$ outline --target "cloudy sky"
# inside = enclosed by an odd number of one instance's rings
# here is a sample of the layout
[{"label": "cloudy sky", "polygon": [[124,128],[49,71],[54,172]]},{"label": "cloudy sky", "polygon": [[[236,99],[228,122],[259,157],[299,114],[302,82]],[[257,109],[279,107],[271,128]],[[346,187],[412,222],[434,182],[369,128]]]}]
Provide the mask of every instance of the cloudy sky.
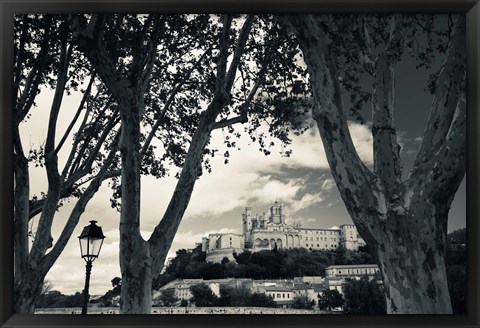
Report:
[{"label": "cloudy sky", "polygon": [[[352,222],[343,204],[329,170],[325,154],[316,129],[312,128],[304,134],[293,139],[291,158],[282,157],[280,145],[273,147],[271,156],[262,155],[256,144],[250,144],[250,139],[246,136],[239,140],[240,151],[230,151],[230,164],[224,165],[221,155],[212,160],[213,173],[205,173],[197,182],[189,205],[169,253],[172,257],[179,248],[192,248],[204,236],[214,232],[241,232],[241,214],[245,206],[251,206],[254,213],[260,214],[268,209],[274,201],[283,201],[288,223],[298,222],[304,226],[324,228]],[[112,209],[109,202],[111,192],[105,183],[89,204],[67,247],[45,279],[57,290],[69,294],[82,290],[84,282],[84,262],[81,258],[77,238],[83,227],[89,224],[89,220],[96,219],[107,237],[102,248],[99,259],[94,262],[89,293],[93,295],[103,294],[111,288],[111,279],[120,275],[118,260],[118,231],[119,213]],[[413,65],[405,61],[397,68],[396,111],[396,121],[399,140],[402,146],[401,156],[408,173],[420,144],[432,98],[424,92],[427,76],[424,71],[416,71]],[[144,238],[148,238],[163,214],[176,183],[174,178],[155,179],[142,177],[141,230]],[[39,96],[38,107],[34,109],[32,118],[22,126],[22,137],[26,150],[43,142],[46,135],[48,112],[52,94],[44,90]],[[369,126],[350,122],[349,127],[358,153],[367,166],[372,167],[372,138]],[[454,200],[449,219],[449,231],[464,227],[466,223],[465,206],[465,178]],[[31,193],[36,194],[45,190],[46,182],[45,173],[42,169],[31,168]],[[69,124],[67,118],[78,107],[78,95],[73,95],[64,99],[62,111],[66,114],[64,122],[60,122],[58,129],[63,129]],[[57,214],[53,229],[53,238],[58,236],[74,204],[66,204]],[[217,146],[221,154],[224,149],[222,132],[217,130],[212,137],[212,143]]]}]

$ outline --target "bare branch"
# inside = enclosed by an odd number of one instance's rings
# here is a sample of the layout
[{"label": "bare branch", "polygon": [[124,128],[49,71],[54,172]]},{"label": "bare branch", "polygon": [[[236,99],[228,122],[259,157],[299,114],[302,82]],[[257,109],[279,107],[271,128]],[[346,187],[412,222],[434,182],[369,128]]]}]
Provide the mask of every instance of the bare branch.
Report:
[{"label": "bare branch", "polygon": [[74,117],[65,132],[63,136],[55,150],[55,153],[58,154],[67,138],[77,121],[82,111],[86,101],[90,94],[93,83],[95,79],[95,73],[93,73],[90,80],[86,90],[85,91],[83,96],[76,113]]},{"label": "bare branch", "polygon": [[240,61],[241,56],[244,52],[245,45],[248,39],[250,32],[252,23],[254,19],[254,15],[248,15],[240,31],[237,43],[234,52],[232,60],[225,79],[225,90],[229,90],[232,88],[234,80]]},{"label": "bare branch", "polygon": [[223,94],[221,95],[227,96],[226,91],[226,68],[228,56],[228,45],[229,33],[232,20],[233,19],[231,15],[224,15],[223,20],[223,26],[222,31],[219,42],[219,52],[217,62],[217,72],[216,79],[215,94],[218,95]]},{"label": "bare branch", "polygon": [[104,164],[96,176],[91,182],[82,195],[76,203],[57,241],[50,252],[44,256],[44,260],[46,263],[45,267],[50,268],[55,262],[64,249],[73,232],[79,221],[81,215],[85,210],[88,203],[98,190],[108,173],[108,170],[115,157],[118,150],[119,141],[120,137],[120,133],[118,133],[112,145],[112,148]]},{"label": "bare branch", "polygon": [[[86,175],[91,172],[93,164],[100,150],[109,134],[115,125],[119,122],[118,109],[116,109],[112,114],[105,127],[102,131],[101,135],[95,143],[95,146],[88,156],[73,175],[70,176],[66,182],[66,188],[67,188]],[[79,153],[77,157],[82,158],[81,153]]]},{"label": "bare branch", "polygon": [[[66,162],[61,174],[62,180],[64,180],[70,169],[70,174],[73,174],[74,170],[72,164],[76,158],[75,156],[77,151],[78,145],[81,140],[81,133],[77,133],[75,137],[69,157]],[[92,110],[91,106],[86,105],[88,106],[85,112],[84,117],[78,131],[83,131],[88,121],[89,115]]]},{"label": "bare branch", "polygon": [[33,243],[30,255],[30,267],[35,268],[40,264],[41,258],[46,251],[50,247],[51,237],[51,227],[54,215],[56,211],[61,189],[61,185],[60,175],[58,171],[58,159],[55,153],[55,145],[54,147],[56,125],[59,111],[61,106],[62,98],[64,94],[70,56],[73,47],[67,45],[66,34],[64,34],[64,40],[62,40],[62,45],[60,59],[60,65],[55,93],[51,108],[48,126],[47,138],[45,148],[45,162],[47,174],[48,186],[48,190],[37,229],[37,233]]}]

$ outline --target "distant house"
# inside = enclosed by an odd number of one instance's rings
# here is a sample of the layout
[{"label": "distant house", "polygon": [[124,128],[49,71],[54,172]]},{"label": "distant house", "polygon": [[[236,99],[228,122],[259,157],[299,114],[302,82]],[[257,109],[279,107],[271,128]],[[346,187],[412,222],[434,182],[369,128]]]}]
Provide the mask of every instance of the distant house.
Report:
[{"label": "distant house", "polygon": [[330,266],[325,269],[326,273],[325,281],[328,289],[332,290],[336,290],[343,294],[343,287],[345,283],[347,283],[353,279],[359,279],[364,276],[367,276],[370,280],[375,279],[380,283],[382,282],[381,277],[380,271],[378,266],[374,264],[363,264],[361,265],[334,265]]},{"label": "distant house", "polygon": [[294,292],[291,288],[284,286],[267,286],[263,287],[259,287],[259,291],[268,296],[271,296],[276,303],[279,307],[288,308],[293,304],[295,296],[294,297]]}]

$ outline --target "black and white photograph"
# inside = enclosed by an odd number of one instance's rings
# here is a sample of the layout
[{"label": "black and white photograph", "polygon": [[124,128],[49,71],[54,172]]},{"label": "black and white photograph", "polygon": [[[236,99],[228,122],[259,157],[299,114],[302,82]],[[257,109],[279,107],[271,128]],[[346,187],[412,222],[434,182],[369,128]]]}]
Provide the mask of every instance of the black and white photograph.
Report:
[{"label": "black and white photograph", "polygon": [[13,198],[14,214],[14,314],[125,314],[182,315],[215,314],[316,315],[467,314],[467,275],[467,30],[465,14],[331,14],[184,14],[69,13],[63,14],[16,14],[14,18]]}]

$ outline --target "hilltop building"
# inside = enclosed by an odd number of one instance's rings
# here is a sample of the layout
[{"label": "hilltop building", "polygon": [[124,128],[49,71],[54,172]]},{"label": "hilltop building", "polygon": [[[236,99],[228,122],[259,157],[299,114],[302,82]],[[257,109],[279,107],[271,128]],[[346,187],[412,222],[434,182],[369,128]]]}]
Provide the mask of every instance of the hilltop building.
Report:
[{"label": "hilltop building", "polygon": [[365,243],[358,233],[356,227],[352,224],[344,224],[339,227],[325,228],[305,228],[298,224],[290,225],[285,222],[285,214],[283,208],[283,204],[276,202],[270,208],[268,215],[265,212],[261,215],[252,215],[252,209],[247,206],[242,214],[242,234],[224,233],[210,234],[209,236],[202,239],[202,250],[207,253],[206,261],[213,262],[219,262],[225,257],[232,261],[234,260],[233,253],[240,253],[246,250],[254,252],[261,250],[270,250],[276,248],[305,248],[313,250],[333,250],[342,245],[349,250],[356,250]]}]

